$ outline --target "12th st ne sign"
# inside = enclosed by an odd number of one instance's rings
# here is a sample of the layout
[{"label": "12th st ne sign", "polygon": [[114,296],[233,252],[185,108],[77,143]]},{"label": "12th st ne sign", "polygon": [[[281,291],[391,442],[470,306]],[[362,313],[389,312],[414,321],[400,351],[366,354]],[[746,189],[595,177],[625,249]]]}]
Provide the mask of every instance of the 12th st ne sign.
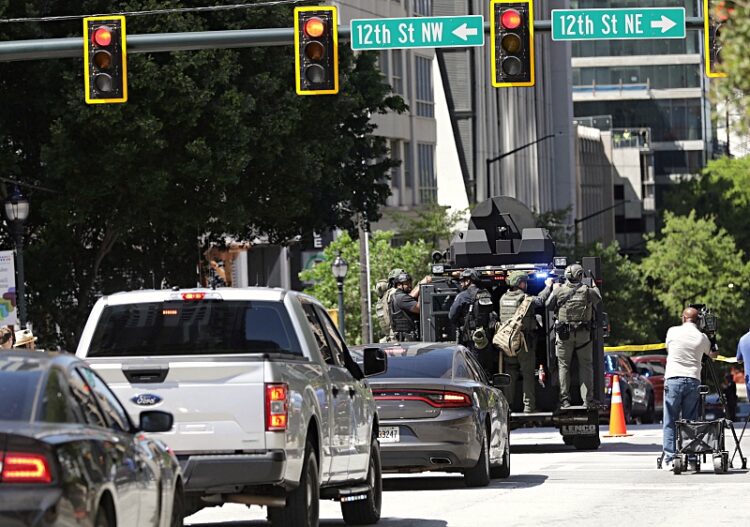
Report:
[{"label": "12th st ne sign", "polygon": [[681,8],[643,8],[552,10],[552,40],[605,40],[628,39],[667,39],[686,38],[685,9]]},{"label": "12th st ne sign", "polygon": [[355,19],[351,21],[351,49],[356,50],[373,50],[428,47],[451,47],[484,46],[484,20],[482,15],[470,15],[468,16],[441,17],[396,18],[388,19]]}]

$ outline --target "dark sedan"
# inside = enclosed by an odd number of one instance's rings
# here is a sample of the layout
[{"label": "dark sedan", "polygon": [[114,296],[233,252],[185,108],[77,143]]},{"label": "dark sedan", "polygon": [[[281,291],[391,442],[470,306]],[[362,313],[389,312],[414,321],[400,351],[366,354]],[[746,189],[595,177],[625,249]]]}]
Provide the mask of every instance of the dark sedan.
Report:
[{"label": "dark sedan", "polygon": [[[618,375],[620,384],[624,414],[627,422],[631,422],[633,418],[639,417],[643,423],[654,423],[657,417],[655,403],[655,395],[654,388],[648,378],[640,374],[630,357],[623,353],[613,352],[606,352],[604,356],[605,368],[605,390],[608,396],[611,395],[613,375]],[[610,403],[609,397],[605,404]]]},{"label": "dark sedan", "polygon": [[99,376],[84,363],[68,355],[26,351],[0,353],[0,526],[162,527],[182,525],[183,500],[180,468],[175,457],[161,441],[150,439],[141,432],[162,432],[171,430],[173,419],[170,413],[153,411],[141,413],[138,427],[132,424],[125,409]]},{"label": "dark sedan", "polygon": [[416,343],[398,345],[382,344],[372,345],[384,349],[388,356],[388,368],[386,372],[369,380],[377,404],[380,421],[379,435],[383,470],[389,472],[414,472],[434,470],[463,473],[466,486],[487,486],[491,477],[508,477],[510,472],[509,407],[499,386],[509,383],[508,375],[496,375],[491,381],[469,351],[462,346],[449,343]]}]

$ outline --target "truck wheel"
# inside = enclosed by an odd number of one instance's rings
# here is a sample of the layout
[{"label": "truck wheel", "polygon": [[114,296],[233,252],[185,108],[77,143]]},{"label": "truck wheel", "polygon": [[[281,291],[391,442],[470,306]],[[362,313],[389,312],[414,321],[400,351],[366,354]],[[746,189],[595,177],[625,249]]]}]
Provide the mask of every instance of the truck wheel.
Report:
[{"label": "truck wheel", "polygon": [[370,489],[367,495],[367,499],[349,502],[342,502],[341,506],[344,522],[348,525],[370,525],[378,522],[381,514],[382,492],[382,475],[379,444],[377,439],[373,438],[370,457],[367,482]]},{"label": "truck wheel", "polygon": [[320,487],[318,467],[313,445],[308,441],[305,448],[305,454],[302,472],[298,487],[286,493],[286,506],[279,508],[268,508],[268,518],[273,526],[317,527],[319,522],[319,498]]},{"label": "truck wheel", "polygon": [[507,479],[510,475],[510,464],[511,460],[510,451],[510,437],[508,432],[508,436],[502,458],[502,464],[499,466],[491,469],[491,476],[494,478],[503,479]]},{"label": "truck wheel", "polygon": [[467,487],[482,487],[487,486],[490,482],[489,446],[489,438],[485,432],[482,442],[480,455],[476,465],[473,468],[469,469],[464,472],[464,481]]},{"label": "truck wheel", "polygon": [[573,444],[576,450],[597,450],[601,444],[600,440],[598,436],[573,436]]},{"label": "truck wheel", "polygon": [[563,436],[562,435],[564,444],[570,446],[574,445],[574,436]]}]

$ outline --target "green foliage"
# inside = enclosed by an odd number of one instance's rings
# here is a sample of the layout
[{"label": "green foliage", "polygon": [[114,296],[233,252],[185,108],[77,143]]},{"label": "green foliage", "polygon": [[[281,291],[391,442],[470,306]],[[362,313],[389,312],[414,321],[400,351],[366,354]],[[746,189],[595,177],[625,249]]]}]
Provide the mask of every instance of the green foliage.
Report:
[{"label": "green foliage", "polygon": [[693,211],[686,216],[677,216],[671,213],[665,214],[665,225],[659,239],[652,237],[647,243],[648,256],[642,262],[641,269],[646,280],[651,283],[653,295],[676,322],[684,307],[691,303],[701,303],[710,306],[720,318],[719,341],[731,351],[742,333],[746,330],[749,313],[746,288],[750,274],[750,266],[744,262],[744,253],[737,248],[733,238],[711,218],[699,218]]},{"label": "green foliage", "polygon": [[[315,283],[306,292],[317,298],[328,308],[337,308],[338,288],[331,271],[331,264],[339,252],[349,265],[349,270],[344,283],[345,323],[346,341],[352,344],[361,342],[361,306],[362,298],[359,287],[360,273],[359,257],[360,259],[359,241],[353,240],[348,233],[344,233],[328,246],[324,251],[325,261],[299,274],[302,281]],[[393,267],[400,267],[410,273],[416,282],[426,274],[429,260],[429,249],[424,241],[408,242],[398,247],[393,247],[391,243],[394,233],[389,231],[377,231],[371,235],[369,249],[370,253],[371,297],[374,338],[375,342],[381,337],[375,315],[375,303],[377,299],[372,290],[377,280],[386,277]]]},{"label": "green foliage", "polygon": [[720,79],[712,84],[715,92],[715,99],[719,101],[725,101],[736,110],[738,117],[738,123],[746,133],[750,128],[750,55],[747,51],[750,47],[750,3],[743,1],[734,2],[734,12],[722,32],[722,67],[728,74],[728,78]]},{"label": "green foliage", "polygon": [[467,218],[468,209],[460,210],[449,213],[447,207],[435,203],[431,203],[416,209],[416,215],[409,215],[396,211],[389,213],[398,226],[398,238],[411,241],[423,240],[433,249],[440,249],[450,241],[458,225]]},{"label": "green foliage", "polygon": [[598,244],[585,251],[586,255],[599,256],[601,260],[603,281],[602,292],[605,309],[610,320],[611,330],[607,345],[644,344],[658,342],[663,336],[659,323],[662,309],[653,297],[643,278],[637,263],[618,253],[620,249],[618,242],[605,246]]},{"label": "green foliage", "polygon": [[[393,95],[377,69],[374,54],[354,54],[341,46],[341,92],[338,96],[298,97],[294,91],[294,60],[291,46],[128,55],[129,102],[119,105],[85,105],[83,98],[83,67],[80,59],[0,63],[0,170],[3,174],[56,192],[31,191],[27,265],[30,316],[41,334],[53,335],[59,325],[62,344],[72,350],[95,297],[115,291],[161,284],[162,279],[185,287],[194,284],[201,243],[224,240],[227,234],[246,240],[262,233],[279,242],[310,230],[353,229],[357,213],[374,222],[389,193],[387,175],[392,165],[384,139],[376,136],[370,115],[406,109],[402,99]],[[128,18],[128,34],[292,26],[292,5],[203,14],[177,14]],[[54,3],[0,2],[5,17],[86,13],[174,7],[170,0],[135,0],[114,4],[100,0],[76,0]],[[0,24],[0,40],[81,36],[81,22]]]},{"label": "green foliage", "polygon": [[569,222],[572,206],[568,207],[540,213],[532,211],[538,227],[547,229],[555,242],[558,254],[568,254],[575,245],[575,236],[572,227]]}]

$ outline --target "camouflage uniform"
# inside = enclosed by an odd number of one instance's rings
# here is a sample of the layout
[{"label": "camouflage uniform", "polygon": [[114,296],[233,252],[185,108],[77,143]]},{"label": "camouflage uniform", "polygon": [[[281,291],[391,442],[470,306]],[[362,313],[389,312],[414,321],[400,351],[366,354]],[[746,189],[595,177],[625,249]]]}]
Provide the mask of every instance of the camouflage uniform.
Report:
[{"label": "camouflage uniform", "polygon": [[554,291],[547,301],[547,307],[555,313],[558,325],[567,325],[570,336],[566,339],[561,338],[561,330],[556,333],[556,356],[558,361],[560,389],[560,402],[562,408],[570,406],[570,367],[574,354],[578,356],[581,399],[588,406],[594,402],[593,379],[593,358],[592,323],[595,308],[601,301],[601,294],[596,286],[590,287],[582,283],[583,269],[579,264],[569,265],[565,272],[566,283]]}]

